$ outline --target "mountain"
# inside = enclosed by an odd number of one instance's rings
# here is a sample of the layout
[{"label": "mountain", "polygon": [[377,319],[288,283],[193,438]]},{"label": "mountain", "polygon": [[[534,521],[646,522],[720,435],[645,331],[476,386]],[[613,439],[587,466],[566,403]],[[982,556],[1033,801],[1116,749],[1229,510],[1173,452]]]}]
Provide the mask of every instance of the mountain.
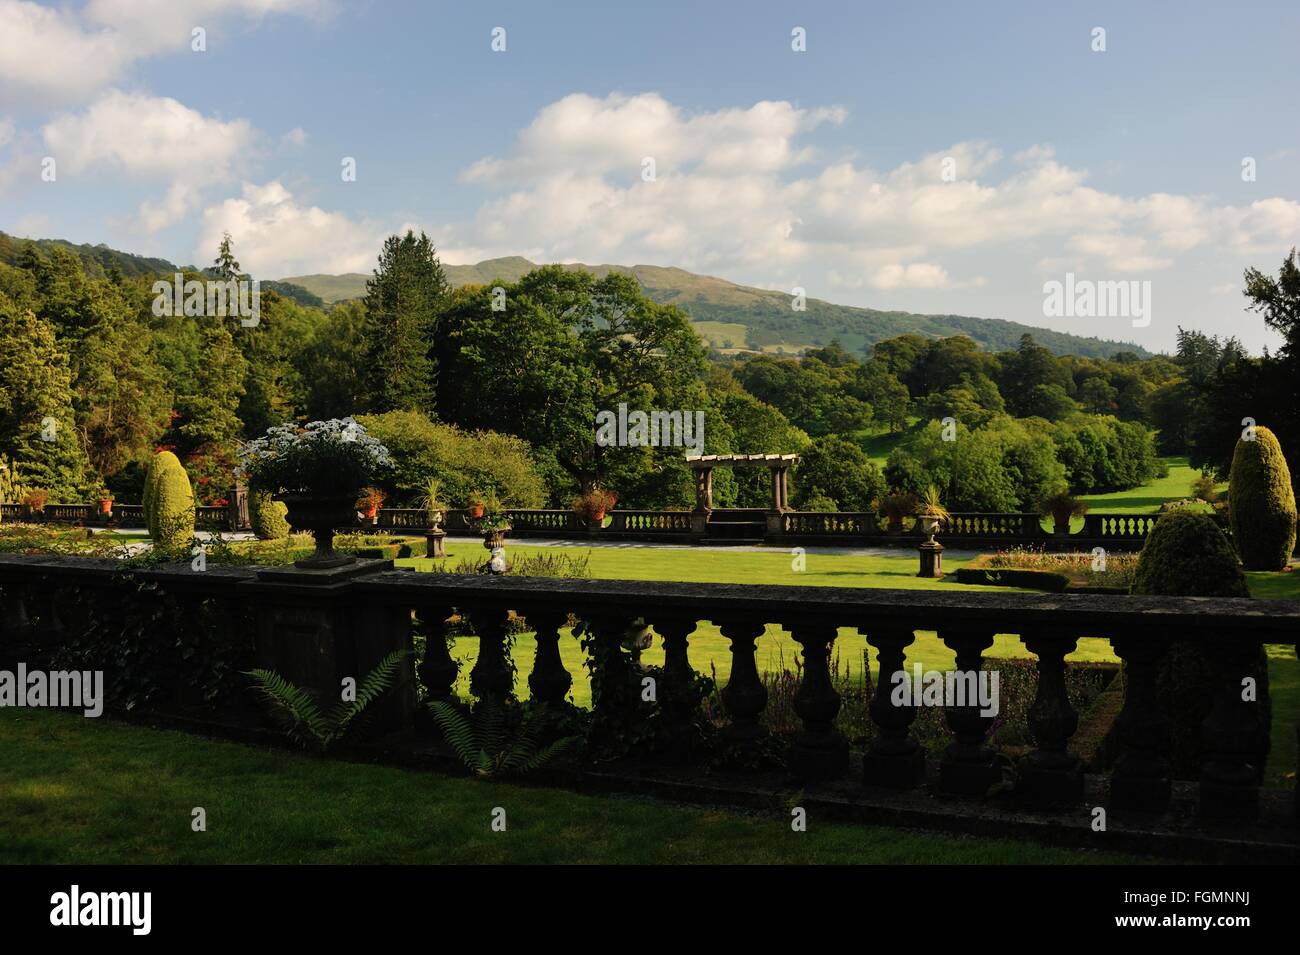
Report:
[{"label": "mountain", "polygon": [[[794,353],[838,339],[849,350],[858,351],[878,341],[910,332],[933,338],[964,334],[991,352],[1014,349],[1024,333],[1056,353],[1103,358],[1125,350],[1146,358],[1150,353],[1136,345],[1079,336],[1005,320],[956,315],[928,315],[845,306],[809,297],[804,311],[793,311],[788,293],[750,287],[672,267],[566,264],[564,268],[585,270],[599,277],[614,271],[634,276],[654,301],[678,305],[690,315],[698,332],[715,348],[727,353],[754,351]],[[118,251],[103,245],[75,244],[59,239],[23,239],[0,232],[0,262],[13,266],[29,240],[45,254],[57,246],[77,254],[90,276],[103,277],[115,269],[126,278],[175,273],[179,267],[167,260]],[[312,274],[265,281],[262,288],[273,289],[306,305],[317,306],[364,296],[368,274],[350,273],[340,275]],[[525,258],[516,256],[488,260],[472,265],[444,265],[451,285],[511,283],[538,266]]]},{"label": "mountain", "polygon": [[[838,339],[849,351],[858,351],[881,340],[910,332],[929,337],[967,335],[988,351],[1002,351],[1015,349],[1025,333],[1057,354],[1105,357],[1124,351],[1146,358],[1150,353],[1137,345],[1069,334],[1004,320],[955,315],[927,315],[840,305],[809,297],[804,311],[793,311],[789,293],[750,287],[672,267],[565,264],[564,268],[585,270],[599,277],[613,271],[633,275],[654,301],[678,305],[691,316],[698,332],[716,348],[724,352],[757,351],[794,353]],[[514,282],[537,265],[527,259],[516,256],[488,260],[472,265],[443,265],[452,286]],[[367,274],[351,273],[340,275],[307,275],[281,278],[280,283],[299,287],[331,303],[364,296]]]},{"label": "mountain", "polygon": [[107,276],[114,266],[125,277],[130,278],[157,274],[174,273],[179,267],[164,259],[141,256],[112,249],[103,244],[94,245],[86,244],[77,245],[60,239],[28,239],[13,236],[0,231],[0,262],[14,266],[23,247],[30,242],[46,255],[55,247],[66,249],[79,257],[87,274],[98,279]]}]

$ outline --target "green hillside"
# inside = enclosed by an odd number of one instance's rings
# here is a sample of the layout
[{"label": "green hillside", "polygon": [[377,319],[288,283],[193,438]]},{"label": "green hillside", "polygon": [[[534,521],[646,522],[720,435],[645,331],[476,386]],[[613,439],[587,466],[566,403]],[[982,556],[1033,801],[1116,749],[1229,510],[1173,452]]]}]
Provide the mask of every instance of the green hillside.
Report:
[{"label": "green hillside", "polygon": [[[675,268],[641,265],[633,266],[565,264],[566,268],[586,270],[600,277],[614,270],[635,276],[653,300],[678,305],[696,321],[698,331],[715,347],[727,351],[737,350],[795,352],[839,340],[849,351],[858,351],[878,341],[910,332],[934,338],[965,334],[990,351],[1013,350],[1026,332],[1057,354],[1106,357],[1125,350],[1144,357],[1150,354],[1137,345],[1072,335],[1010,321],[955,315],[927,315],[844,306],[809,297],[804,311],[793,311],[789,293],[753,288]],[[452,286],[515,281],[537,264],[515,255],[468,265],[443,266]],[[351,273],[342,275],[310,275],[286,277],[279,281],[304,288],[329,303],[364,296],[367,275]]]},{"label": "green hillside", "polygon": [[164,259],[141,256],[112,249],[102,244],[95,245],[85,244],[78,245],[59,239],[29,239],[13,236],[0,231],[0,262],[9,265],[15,265],[23,247],[30,241],[47,257],[52,248],[59,247],[72,252],[80,258],[88,275],[97,278],[107,277],[114,266],[126,278],[178,272],[178,266]]}]

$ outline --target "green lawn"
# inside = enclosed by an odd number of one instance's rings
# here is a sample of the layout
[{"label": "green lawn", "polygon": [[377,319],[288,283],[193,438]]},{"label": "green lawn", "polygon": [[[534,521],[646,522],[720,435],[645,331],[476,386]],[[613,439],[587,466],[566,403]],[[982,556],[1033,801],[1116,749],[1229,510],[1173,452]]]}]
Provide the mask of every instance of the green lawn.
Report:
[{"label": "green lawn", "polygon": [[[1186,457],[1168,457],[1163,459],[1169,467],[1168,475],[1140,487],[1108,494],[1081,495],[1082,499],[1088,502],[1090,511],[1102,513],[1142,514],[1156,512],[1160,505],[1170,500],[1179,500],[1192,497],[1192,484],[1200,475],[1200,471],[1190,466]],[[1219,484],[1219,491],[1226,491],[1227,483]]]},{"label": "green lawn", "polygon": [[[1124,856],[1044,847],[1035,844],[842,825],[809,818],[807,832],[793,833],[786,812],[744,814],[684,807],[645,799],[583,796],[557,789],[522,787],[370,765],[336,762],[44,710],[0,710],[0,864],[245,863],[715,863],[1032,863],[1045,864],[1118,863],[1138,861]],[[506,832],[493,832],[489,823],[495,808],[505,809]],[[206,832],[191,831],[193,808],[206,811]]]}]

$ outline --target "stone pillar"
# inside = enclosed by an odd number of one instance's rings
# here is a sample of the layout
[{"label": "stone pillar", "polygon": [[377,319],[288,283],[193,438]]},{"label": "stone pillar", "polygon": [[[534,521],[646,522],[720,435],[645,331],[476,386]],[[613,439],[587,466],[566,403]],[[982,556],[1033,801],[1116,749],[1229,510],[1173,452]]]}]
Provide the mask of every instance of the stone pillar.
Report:
[{"label": "stone pillar", "polygon": [[772,497],[772,502],[771,511],[779,513],[784,509],[783,494],[783,480],[782,471],[777,467],[769,468]]},{"label": "stone pillar", "polygon": [[878,678],[870,706],[870,715],[879,732],[874,736],[870,747],[863,757],[864,783],[899,789],[911,788],[921,783],[925,775],[925,753],[910,733],[910,727],[916,718],[918,701],[912,700],[911,705],[895,705],[892,698],[897,675],[901,673],[903,679],[911,679],[906,672],[905,648],[914,642],[914,632],[910,629],[892,623],[858,630],[865,634],[867,642],[877,648]]},{"label": "stone pillar", "polygon": [[[269,669],[313,695],[327,709],[340,700],[343,679],[352,678],[360,682],[389,652],[411,650],[410,610],[378,603],[358,603],[350,584],[355,578],[393,568],[390,560],[360,560],[352,564],[324,570],[307,570],[291,567],[259,567],[255,578],[238,584],[235,591],[253,610],[255,658],[257,667]],[[396,730],[410,725],[415,708],[415,688],[410,657],[406,658],[399,681],[375,707],[374,717],[379,728]]]},{"label": "stone pillar", "polygon": [[[1001,780],[1001,770],[995,753],[984,744],[995,717],[982,715],[979,702],[968,698],[962,706],[953,705],[945,707],[946,720],[955,737],[943,755],[940,766],[940,789],[946,793],[969,796],[982,796]],[[943,641],[956,655],[956,670],[970,687],[982,669],[982,652],[993,645],[993,633],[983,628],[941,628],[939,634]]]},{"label": "stone pillar", "polygon": [[794,624],[791,629],[793,639],[800,644],[803,652],[803,678],[794,698],[794,709],[803,722],[803,731],[795,737],[788,755],[788,767],[794,777],[803,781],[815,781],[841,778],[848,767],[848,742],[833,724],[841,706],[841,699],[832,682],[829,669],[829,657],[836,635],[836,628],[832,625]]},{"label": "stone pillar", "polygon": [[1083,773],[1080,759],[1068,750],[1068,742],[1078,727],[1078,717],[1070,703],[1064,677],[1066,655],[1076,648],[1078,639],[1062,631],[1022,634],[1022,641],[1028,650],[1037,656],[1038,681],[1036,695],[1028,713],[1029,727],[1037,748],[1020,760],[1020,790],[1027,805],[1037,809],[1076,804],[1083,796]]},{"label": "stone pillar", "polygon": [[936,579],[941,578],[945,575],[942,566],[942,555],[944,548],[940,543],[934,540],[922,541],[919,547],[920,566],[917,576],[921,578]]},{"label": "stone pillar", "polygon": [[442,529],[435,529],[426,534],[426,557],[429,558],[441,559],[446,557],[444,542],[446,534]]},{"label": "stone pillar", "polygon": [[1168,728],[1156,695],[1156,683],[1160,662],[1167,651],[1169,642],[1165,634],[1144,632],[1112,637],[1110,641],[1114,651],[1124,662],[1123,674],[1125,694],[1122,710],[1114,723],[1119,752],[1111,778],[1109,803],[1112,811],[1162,814],[1168,807],[1171,791]]}]

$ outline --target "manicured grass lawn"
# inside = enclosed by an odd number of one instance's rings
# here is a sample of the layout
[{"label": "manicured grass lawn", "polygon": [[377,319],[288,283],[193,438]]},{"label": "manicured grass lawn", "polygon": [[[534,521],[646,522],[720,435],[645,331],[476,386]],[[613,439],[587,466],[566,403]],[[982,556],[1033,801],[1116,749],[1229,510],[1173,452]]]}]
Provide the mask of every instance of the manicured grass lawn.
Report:
[{"label": "manicured grass lawn", "polygon": [[[555,789],[533,788],[313,758],[45,710],[0,709],[0,864],[193,863],[1008,863],[1070,864],[1134,862],[1125,856],[1039,847],[1033,844],[840,825],[810,818],[806,833],[791,832],[788,813],[745,814],[690,808],[643,799],[585,796]],[[492,832],[489,821],[496,806],[506,810],[506,832]],[[206,810],[207,831],[191,831],[192,809]]]},{"label": "manicured grass lawn", "polygon": [[[1190,466],[1186,457],[1166,457],[1165,461],[1169,467],[1168,475],[1140,487],[1108,494],[1081,495],[1082,499],[1088,502],[1090,511],[1102,513],[1154,513],[1165,501],[1186,499],[1192,496],[1192,484],[1200,475],[1200,471]],[[1227,486],[1226,481],[1218,486],[1221,492],[1226,490]],[[1207,505],[1196,505],[1207,510]]]}]

